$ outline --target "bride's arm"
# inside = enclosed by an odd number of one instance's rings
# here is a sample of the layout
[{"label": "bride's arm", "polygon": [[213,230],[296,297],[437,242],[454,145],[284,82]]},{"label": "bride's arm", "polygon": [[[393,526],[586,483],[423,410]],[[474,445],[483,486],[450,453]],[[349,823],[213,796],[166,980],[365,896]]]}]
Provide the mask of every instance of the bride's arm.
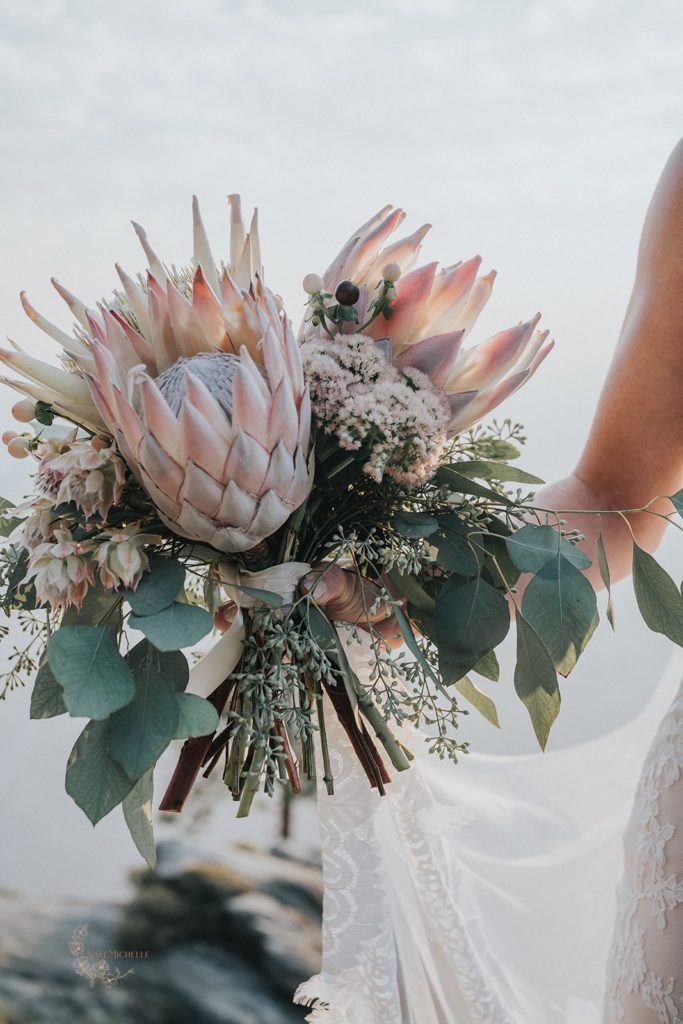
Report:
[{"label": "bride's arm", "polygon": [[[539,490],[535,503],[549,509],[626,509],[642,507],[658,495],[675,493],[683,484],[683,140],[670,156],[657,187],[646,217],[639,250],[635,283],[618,344],[587,443],[574,472],[568,477]],[[584,546],[595,563],[589,574],[596,587],[600,585],[595,556],[595,539],[601,527],[614,580],[630,572],[631,538],[628,527],[618,516],[562,516],[586,535]],[[658,545],[666,523],[645,513],[628,517],[639,544],[651,551]],[[667,513],[672,507],[665,501],[652,506],[656,511]]]}]

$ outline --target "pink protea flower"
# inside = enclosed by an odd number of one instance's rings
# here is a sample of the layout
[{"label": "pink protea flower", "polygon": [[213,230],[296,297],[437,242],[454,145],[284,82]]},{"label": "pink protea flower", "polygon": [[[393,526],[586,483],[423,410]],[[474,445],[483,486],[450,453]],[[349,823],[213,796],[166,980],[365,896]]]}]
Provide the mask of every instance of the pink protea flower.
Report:
[{"label": "pink protea flower", "polygon": [[96,515],[105,520],[112,506],[119,502],[125,478],[125,465],[112,447],[106,447],[96,450],[89,441],[72,439],[71,441],[51,442],[41,446],[38,452],[39,459],[38,482],[39,488],[57,504],[74,502],[88,519]]},{"label": "pink protea flower", "polygon": [[57,530],[51,540],[40,544],[31,551],[26,579],[34,579],[37,597],[40,602],[49,604],[54,608],[74,606],[80,609],[89,586],[95,585],[91,561],[92,545],[88,542],[76,542],[68,531]]},{"label": "pink protea flower", "polygon": [[148,557],[144,549],[147,545],[159,543],[161,538],[156,535],[142,533],[137,525],[130,525],[117,530],[108,531],[105,540],[98,543],[94,556],[99,570],[99,574],[103,587],[107,590],[117,590],[122,586],[129,589],[136,589],[143,574],[149,567]]},{"label": "pink protea flower", "polygon": [[194,264],[188,273],[168,270],[153,251],[142,228],[135,226],[150,265],[145,283],[136,283],[119,269],[124,292],[99,308],[99,316],[55,282],[80,325],[72,338],[37,314],[24,297],[24,305],[32,319],[62,345],[69,369],[59,370],[18,351],[0,351],[0,360],[30,379],[7,383],[80,421],[112,435],[127,464],[155,504],[163,521],[177,534],[231,552],[248,549],[274,533],[305,498],[312,483],[310,448],[310,405],[304,381],[298,344],[277,300],[263,284],[256,214],[247,235],[243,228],[238,197],[232,196],[230,263],[219,273],[194,199]]},{"label": "pink protea flower", "polygon": [[[434,387],[446,396],[451,410],[449,433],[454,435],[479,421],[527,381],[553,347],[546,331],[537,331],[539,314],[465,350],[464,341],[491,295],[495,272],[478,276],[481,256],[437,270],[437,262],[414,268],[422,243],[431,225],[425,224],[408,237],[385,245],[405,217],[404,211],[386,206],[354,233],[322,277],[324,290],[333,293],[341,281],[351,279],[361,288],[356,308],[361,325],[386,269],[397,290],[391,317],[378,316],[363,332],[375,339],[390,338],[393,363],[400,369],[412,367],[428,375]],[[347,331],[358,330],[348,325]]]}]

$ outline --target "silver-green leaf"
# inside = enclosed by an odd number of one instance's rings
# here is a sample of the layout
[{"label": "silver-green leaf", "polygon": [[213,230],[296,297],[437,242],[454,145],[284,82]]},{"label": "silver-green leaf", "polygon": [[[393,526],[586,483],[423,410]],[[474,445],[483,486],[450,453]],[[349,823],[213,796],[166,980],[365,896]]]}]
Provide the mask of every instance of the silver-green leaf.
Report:
[{"label": "silver-green leaf", "polygon": [[552,659],[538,635],[519,611],[516,617],[517,641],[517,655],[514,679],[515,688],[518,695],[527,708],[539,745],[545,749],[551,728],[559,713],[561,700],[557,676]]},{"label": "silver-green leaf", "polygon": [[121,655],[114,637],[109,631],[101,627],[74,625],[61,627],[50,639],[47,649],[47,657],[51,671],[63,690],[64,702],[71,716],[102,720],[129,703],[135,692],[135,683],[130,669]]},{"label": "silver-green leaf", "polygon": [[156,866],[156,852],[153,832],[152,813],[153,789],[153,771],[150,769],[145,772],[122,802],[122,807],[125,820],[137,849],[152,869]]}]

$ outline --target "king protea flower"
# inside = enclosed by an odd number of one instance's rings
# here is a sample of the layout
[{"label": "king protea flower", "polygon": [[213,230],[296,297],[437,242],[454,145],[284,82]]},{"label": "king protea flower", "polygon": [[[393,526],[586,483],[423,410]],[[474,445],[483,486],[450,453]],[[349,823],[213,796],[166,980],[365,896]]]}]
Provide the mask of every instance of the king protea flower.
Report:
[{"label": "king protea flower", "polygon": [[124,292],[94,312],[54,280],[53,284],[79,322],[72,337],[39,315],[22,294],[23,305],[32,320],[63,347],[63,369],[37,360],[15,346],[15,351],[0,350],[0,360],[25,378],[4,381],[35,400],[42,400],[73,421],[113,436],[123,457],[156,506],[163,521],[177,534],[231,552],[248,549],[274,533],[306,497],[312,481],[310,449],[310,402],[304,383],[298,343],[277,299],[263,284],[256,212],[245,234],[238,196],[231,196],[230,262],[219,271],[213,258],[195,196],[193,201],[194,262],[188,273],[169,270],[154,253],[142,228],[134,225],[148,260],[147,279],[136,282],[117,266]]},{"label": "king protea flower", "polygon": [[[354,233],[322,277],[325,291],[333,293],[340,282],[349,278],[360,287],[360,297],[356,307],[361,325],[387,265],[396,263],[400,271],[391,318],[380,315],[363,332],[374,339],[390,338],[393,362],[399,369],[414,367],[427,375],[436,389],[445,395],[451,408],[450,434],[456,434],[475,423],[506,399],[531,377],[555,343],[547,341],[548,332],[536,330],[540,315],[509,328],[470,348],[462,345],[491,294],[496,272],[479,275],[481,256],[437,270],[437,262],[414,268],[429,224],[424,225],[408,237],[385,244],[406,217],[402,210],[386,206]],[[344,327],[350,334],[359,329],[355,323]]]}]

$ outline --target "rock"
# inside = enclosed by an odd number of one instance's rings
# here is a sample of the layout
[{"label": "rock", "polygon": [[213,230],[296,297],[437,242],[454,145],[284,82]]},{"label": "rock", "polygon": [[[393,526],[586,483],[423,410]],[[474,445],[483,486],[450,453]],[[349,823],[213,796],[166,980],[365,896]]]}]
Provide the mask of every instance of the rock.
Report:
[{"label": "rock", "polygon": [[[158,870],[136,873],[134,897],[124,905],[34,901],[0,893],[0,1024],[174,1024],[295,1024],[302,1021],[307,1011],[290,1003],[296,985],[319,969],[322,887],[319,866],[279,851],[274,855],[243,847],[230,849],[223,858],[207,860],[198,849],[174,842],[160,845]],[[109,986],[76,972],[80,956],[92,973],[92,965],[105,958],[110,975],[122,975]],[[76,927],[87,924],[83,953],[69,949]]]}]

